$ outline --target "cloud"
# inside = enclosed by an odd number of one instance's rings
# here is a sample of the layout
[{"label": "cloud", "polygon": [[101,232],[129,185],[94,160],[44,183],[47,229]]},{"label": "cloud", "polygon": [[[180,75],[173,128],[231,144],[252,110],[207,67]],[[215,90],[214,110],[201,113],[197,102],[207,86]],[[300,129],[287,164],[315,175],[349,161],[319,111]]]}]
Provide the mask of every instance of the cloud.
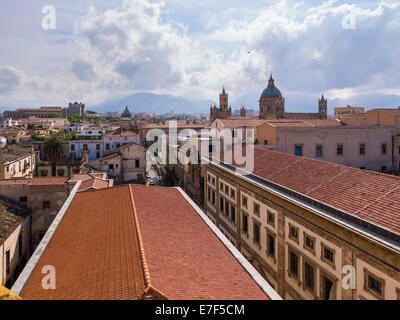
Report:
[{"label": "cloud", "polygon": [[[224,84],[229,93],[231,101],[246,95],[258,96],[266,85],[267,78],[272,70],[277,85],[285,96],[319,97],[322,92],[332,95],[332,99],[348,99],[359,94],[379,92],[398,92],[399,85],[398,72],[400,65],[400,40],[398,36],[400,25],[400,1],[366,1],[349,4],[346,0],[317,2],[294,0],[255,2],[244,5],[242,0],[207,0],[194,3],[183,0],[122,0],[119,5],[107,5],[106,1],[99,0],[92,6],[81,10],[82,16],[76,15],[75,32],[68,35],[69,47],[67,54],[64,46],[57,55],[55,50],[43,49],[41,55],[58,56],[52,67],[44,65],[41,75],[16,64],[11,64],[25,71],[26,75],[13,69],[0,71],[0,93],[8,92],[9,99],[19,98],[10,94],[17,88],[21,96],[43,98],[85,100],[88,104],[100,102],[105,99],[141,91],[179,95],[194,99],[218,99],[218,92]],[[353,11],[356,16],[356,29],[346,31],[342,26],[343,17]],[[73,16],[70,12],[68,19],[70,25]],[[58,24],[64,24],[60,14]]]},{"label": "cloud", "polygon": [[103,12],[98,12],[92,7],[87,15],[77,27],[77,39],[82,45],[81,55],[94,65],[100,82],[110,78],[114,79],[113,87],[121,89],[142,90],[152,90],[174,86],[182,81],[182,71],[179,61],[180,54],[188,44],[184,34],[180,33],[169,25],[160,21],[160,12],[163,4],[157,3],[150,3],[144,0],[124,1],[121,7]]},{"label": "cloud", "polygon": [[93,81],[96,77],[96,76],[93,70],[93,66],[89,63],[83,60],[78,58],[73,61],[72,66],[72,71],[80,80],[88,82]]},{"label": "cloud", "polygon": [[19,87],[22,82],[24,78],[24,76],[23,72],[14,68],[10,66],[2,66],[4,67],[0,67],[0,94],[4,94],[9,93],[15,90]]}]

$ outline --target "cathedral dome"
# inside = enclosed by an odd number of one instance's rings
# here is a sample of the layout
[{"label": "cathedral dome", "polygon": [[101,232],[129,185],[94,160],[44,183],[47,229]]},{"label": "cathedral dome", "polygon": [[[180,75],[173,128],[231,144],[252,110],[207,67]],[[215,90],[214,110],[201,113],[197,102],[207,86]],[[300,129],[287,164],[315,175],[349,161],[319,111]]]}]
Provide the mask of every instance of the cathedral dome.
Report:
[{"label": "cathedral dome", "polygon": [[272,74],[268,82],[268,87],[263,91],[260,99],[275,98],[282,98],[282,95],[279,89],[275,87],[273,77],[272,79]]}]

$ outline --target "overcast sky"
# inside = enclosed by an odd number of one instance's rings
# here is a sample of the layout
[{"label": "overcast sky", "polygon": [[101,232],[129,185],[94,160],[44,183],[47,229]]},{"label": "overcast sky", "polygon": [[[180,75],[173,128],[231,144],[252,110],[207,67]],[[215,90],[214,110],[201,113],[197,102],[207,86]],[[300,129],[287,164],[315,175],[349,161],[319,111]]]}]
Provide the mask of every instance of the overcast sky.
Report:
[{"label": "overcast sky", "polygon": [[[319,96],[322,92],[331,99],[344,99],[361,94],[400,94],[400,1],[335,1],[203,0],[199,1],[185,0],[67,0],[0,0],[0,106],[16,106],[65,105],[70,101],[81,101],[91,105],[112,98],[143,91],[176,95],[192,99],[218,99],[218,93],[224,84],[233,100],[249,94],[260,93],[265,86],[268,75],[272,71],[278,87],[284,93]],[[56,30],[42,29],[42,7],[51,4],[56,10]],[[351,25],[350,20],[343,26],[343,18],[351,12],[355,18],[355,25]]]}]

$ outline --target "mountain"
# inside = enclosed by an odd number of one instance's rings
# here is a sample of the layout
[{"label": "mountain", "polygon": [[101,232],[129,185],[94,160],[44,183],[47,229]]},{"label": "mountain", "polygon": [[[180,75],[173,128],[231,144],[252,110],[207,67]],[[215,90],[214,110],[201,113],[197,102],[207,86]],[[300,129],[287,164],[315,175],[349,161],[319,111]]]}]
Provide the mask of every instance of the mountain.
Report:
[{"label": "mountain", "polygon": [[128,106],[131,112],[147,112],[163,114],[167,113],[173,110],[176,113],[184,113],[188,114],[201,113],[208,113],[211,104],[215,104],[215,102],[211,100],[198,100],[193,101],[180,97],[165,94],[161,95],[143,92],[142,93],[138,93],[122,98],[117,98],[111,99],[92,107],[88,107],[88,109],[100,112],[114,111],[121,112],[124,110],[125,106]]}]

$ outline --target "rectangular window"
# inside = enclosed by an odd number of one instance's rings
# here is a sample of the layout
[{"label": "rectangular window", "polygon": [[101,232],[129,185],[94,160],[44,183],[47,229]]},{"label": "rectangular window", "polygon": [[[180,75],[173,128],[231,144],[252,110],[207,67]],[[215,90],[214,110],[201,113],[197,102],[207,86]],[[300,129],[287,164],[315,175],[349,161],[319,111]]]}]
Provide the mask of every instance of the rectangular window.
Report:
[{"label": "rectangular window", "polygon": [[231,198],[234,199],[235,197],[235,190],[233,189],[231,189]]},{"label": "rectangular window", "polygon": [[343,144],[339,144],[338,143],[336,152],[337,156],[342,156],[344,153],[344,148]]},{"label": "rectangular window", "polygon": [[139,168],[140,166],[140,160],[139,159],[135,159],[135,168]]},{"label": "rectangular window", "polygon": [[236,224],[236,213],[235,208],[232,204],[231,206],[231,215],[230,219],[232,223]]},{"label": "rectangular window", "polygon": [[304,264],[304,284],[307,289],[313,293],[315,292],[315,271],[314,267],[309,264],[310,263],[306,262]]},{"label": "rectangular window", "polygon": [[253,225],[253,240],[255,244],[260,245],[260,225],[256,222],[254,222]]},{"label": "rectangular window", "polygon": [[212,202],[215,207],[216,202],[215,195],[215,191],[212,191]]},{"label": "rectangular window", "polygon": [[220,192],[223,192],[224,190],[224,185],[221,181],[220,183]]},{"label": "rectangular window", "polygon": [[295,150],[294,154],[297,156],[302,156],[303,154],[303,146],[301,145],[295,145]]},{"label": "rectangular window", "polygon": [[311,237],[304,233],[304,247],[313,253],[315,253],[315,238]]},{"label": "rectangular window", "polygon": [[274,213],[273,213],[268,210],[267,211],[267,223],[271,225],[271,226],[275,226],[275,217]]},{"label": "rectangular window", "polygon": [[227,200],[225,200],[225,215],[228,219],[229,217],[229,201]]},{"label": "rectangular window", "polygon": [[253,212],[254,214],[258,216],[260,216],[260,205],[259,203],[255,203],[254,201]]},{"label": "rectangular window", "polygon": [[220,213],[223,213],[224,211],[224,200],[221,196],[220,198]]},{"label": "rectangular window", "polygon": [[110,150],[110,144],[106,144],[106,150]]},{"label": "rectangular window", "polygon": [[316,155],[315,153],[316,158],[322,158],[323,154],[323,146],[321,145],[316,145]]},{"label": "rectangular window", "polygon": [[382,296],[383,291],[382,290],[382,282],[373,276],[372,275],[368,275],[368,288],[373,291],[377,294],[381,296]]},{"label": "rectangular window", "polygon": [[359,149],[359,154],[361,155],[365,155],[366,153],[366,145],[365,143],[361,143]]},{"label": "rectangular window", "polygon": [[275,237],[273,235],[269,234],[267,236],[267,249],[268,255],[275,259]]},{"label": "rectangular window", "polygon": [[43,209],[50,209],[51,206],[49,205],[51,204],[50,201],[43,201],[43,204],[42,205]]},{"label": "rectangular window", "polygon": [[211,192],[210,188],[207,189],[208,193],[207,194],[209,202],[211,202]]},{"label": "rectangular window", "polygon": [[20,197],[20,202],[25,203],[28,201],[27,197]]},{"label": "rectangular window", "polygon": [[248,234],[248,216],[246,215],[242,215],[242,232],[246,234]]},{"label": "rectangular window", "polygon": [[229,186],[225,185],[225,194],[229,196]]},{"label": "rectangular window", "polygon": [[381,146],[381,153],[384,155],[388,154],[387,153],[387,145],[386,143],[382,143]]},{"label": "rectangular window", "polygon": [[298,279],[299,273],[299,256],[291,250],[289,248],[289,274],[293,277],[297,279]]},{"label": "rectangular window", "polygon": [[242,203],[243,207],[247,208],[248,207],[247,202],[247,197],[246,196],[242,196]]},{"label": "rectangular window", "polygon": [[100,150],[100,144],[96,144],[96,150]]},{"label": "rectangular window", "polygon": [[73,143],[70,147],[71,151],[75,151],[75,146]]},{"label": "rectangular window", "polygon": [[299,228],[295,227],[291,225],[289,225],[289,238],[293,240],[298,243],[299,239]]},{"label": "rectangular window", "polygon": [[323,244],[322,245],[322,260],[323,260],[329,263],[333,264],[334,262],[335,254],[334,250],[331,249],[327,247]]}]

